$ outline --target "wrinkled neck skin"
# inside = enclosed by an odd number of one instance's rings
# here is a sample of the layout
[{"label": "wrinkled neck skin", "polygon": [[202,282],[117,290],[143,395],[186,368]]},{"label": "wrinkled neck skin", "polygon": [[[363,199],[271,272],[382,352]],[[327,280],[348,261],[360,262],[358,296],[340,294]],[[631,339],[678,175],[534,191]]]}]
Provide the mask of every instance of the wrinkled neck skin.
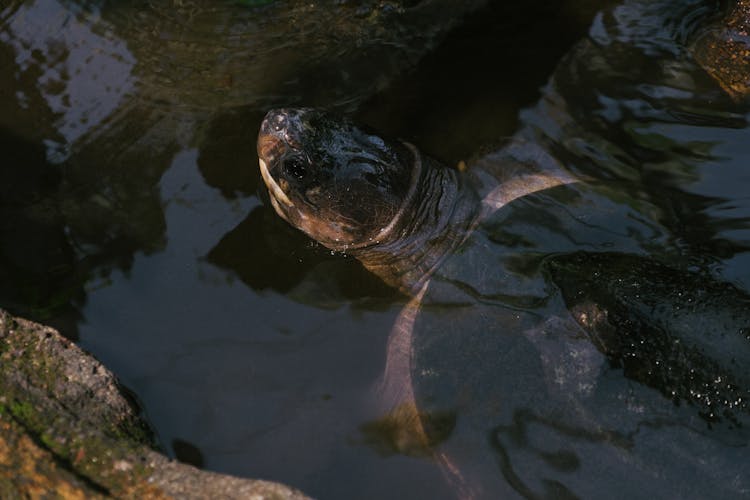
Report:
[{"label": "wrinkled neck skin", "polygon": [[476,186],[471,179],[455,170],[444,167],[433,160],[418,153],[421,166],[414,182],[415,191],[402,208],[386,234],[376,244],[349,252],[361,261],[365,267],[389,284],[410,295],[415,295],[444,257],[461,243],[479,218],[481,205]]},{"label": "wrinkled neck skin", "polygon": [[417,294],[446,256],[453,252],[467,237],[482,219],[516,199],[538,191],[577,181],[555,160],[539,147],[529,143],[517,141],[510,144],[498,152],[482,157],[465,172],[445,167],[415,151],[421,165],[414,183],[415,189],[385,235],[375,245],[354,249],[349,252],[363,263],[365,267],[389,284],[412,296]]},{"label": "wrinkled neck skin", "polygon": [[[417,170],[411,185],[416,189],[410,195],[383,239],[378,244],[356,250],[354,254],[368,269],[386,282],[414,298],[401,311],[388,342],[387,364],[382,382],[379,388],[382,410],[386,413],[394,411],[399,414],[397,420],[426,448],[428,440],[416,408],[411,376],[412,328],[430,278],[441,262],[462,243],[481,218],[482,208],[477,179],[441,165],[414,150]],[[400,411],[409,407],[414,415]]]}]

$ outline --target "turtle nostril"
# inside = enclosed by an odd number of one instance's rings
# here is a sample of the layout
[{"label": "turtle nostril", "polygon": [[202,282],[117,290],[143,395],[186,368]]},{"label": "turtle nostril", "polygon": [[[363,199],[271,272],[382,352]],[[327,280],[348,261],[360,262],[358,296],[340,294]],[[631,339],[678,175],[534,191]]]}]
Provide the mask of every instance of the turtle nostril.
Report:
[{"label": "turtle nostril", "polygon": [[278,114],[274,116],[270,120],[273,130],[277,132],[281,131],[285,127],[286,123],[286,117],[282,114]]},{"label": "turtle nostril", "polygon": [[305,164],[302,160],[294,158],[285,160],[283,164],[285,172],[289,175],[299,180],[301,180],[306,176],[307,172],[307,168]]}]

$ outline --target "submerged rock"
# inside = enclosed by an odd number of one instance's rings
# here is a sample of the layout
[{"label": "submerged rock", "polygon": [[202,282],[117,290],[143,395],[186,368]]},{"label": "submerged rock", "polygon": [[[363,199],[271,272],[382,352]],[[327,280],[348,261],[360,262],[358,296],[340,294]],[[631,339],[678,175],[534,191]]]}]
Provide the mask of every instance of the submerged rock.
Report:
[{"label": "submerged rock", "polygon": [[159,452],[155,437],[139,413],[137,405],[108,370],[99,362],[51,328],[11,316],[0,309],[0,498],[27,498],[53,492],[64,498],[121,497],[144,498],[259,498],[304,499],[305,495],[286,486],[270,482],[244,479],[208,472],[171,460]]}]

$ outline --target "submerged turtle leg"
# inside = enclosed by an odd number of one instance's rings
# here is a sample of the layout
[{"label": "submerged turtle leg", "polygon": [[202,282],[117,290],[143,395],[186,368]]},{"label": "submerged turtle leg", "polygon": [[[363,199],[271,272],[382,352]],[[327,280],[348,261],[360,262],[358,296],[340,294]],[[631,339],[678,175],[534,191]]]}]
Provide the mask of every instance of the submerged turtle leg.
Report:
[{"label": "submerged turtle leg", "polygon": [[383,375],[376,388],[376,396],[380,413],[386,415],[379,421],[387,427],[390,448],[399,453],[420,456],[429,455],[429,441],[417,409],[411,375],[412,345],[413,326],[423,297],[427,287],[427,282],[401,311],[388,338],[386,364]]},{"label": "submerged turtle leg", "polygon": [[481,202],[491,211],[497,210],[518,198],[540,191],[567,184],[579,182],[579,180],[563,173],[532,173],[519,176],[506,182],[488,194]]},{"label": "submerged turtle leg", "polygon": [[[482,200],[485,216],[490,214],[517,199],[537,192],[563,185],[584,181],[583,178],[575,177],[564,168],[561,163],[540,147],[525,140],[519,132],[510,144],[497,153],[488,155],[478,160],[475,168],[490,174],[492,179],[489,183],[483,179],[484,183],[492,185],[497,184],[485,194]],[[483,174],[479,173],[480,179]]]},{"label": "submerged turtle leg", "polygon": [[375,389],[375,393],[380,414],[385,415],[368,427],[377,427],[380,439],[388,442],[383,444],[394,452],[412,456],[430,457],[436,460],[451,485],[461,499],[471,499],[477,496],[454,463],[443,453],[437,451],[433,448],[440,440],[440,433],[430,432],[432,418],[419,410],[413,389],[412,367],[413,327],[429,282],[425,282],[419,291],[401,311],[388,338],[386,362],[382,378]]}]

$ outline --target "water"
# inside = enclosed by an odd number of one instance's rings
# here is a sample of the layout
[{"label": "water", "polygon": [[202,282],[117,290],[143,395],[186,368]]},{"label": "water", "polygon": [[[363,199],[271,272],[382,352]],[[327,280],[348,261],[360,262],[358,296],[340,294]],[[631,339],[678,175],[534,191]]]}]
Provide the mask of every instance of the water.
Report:
[{"label": "water", "polygon": [[[389,134],[404,137],[449,164],[484,154],[516,131],[548,149],[569,168],[600,181],[589,187],[540,195],[498,214],[490,243],[505,257],[483,264],[510,272],[514,280],[485,286],[529,314],[560,313],[560,299],[537,271],[540,254],[581,250],[618,250],[652,256],[750,291],[750,184],[746,105],[729,100],[683,49],[711,12],[700,2],[624,2],[611,10],[584,2],[496,3],[472,17],[441,45],[419,60],[450,22],[437,13],[398,17],[384,7],[367,16],[344,4],[336,23],[301,2],[254,7],[233,3],[213,8],[140,10],[123,2],[13,2],[0,12],[0,143],[5,153],[0,176],[0,307],[53,324],[103,361],[137,395],[167,452],[211,470],[283,481],[321,498],[454,498],[442,470],[427,459],[387,453],[368,442],[361,425],[373,420],[372,388],[383,372],[387,334],[406,299],[385,287],[350,258],[333,256],[287,226],[268,206],[258,174],[254,142],[261,116],[268,107],[293,104],[324,105],[349,112]],[[469,476],[507,493],[542,494],[552,481],[565,487],[547,492],[633,497],[641,484],[652,492],[691,496],[691,478],[709,474],[708,491],[747,492],[743,477],[722,466],[743,459],[747,437],[722,427],[713,431],[685,404],[672,411],[668,400],[609,369],[594,379],[607,394],[580,400],[586,418],[573,429],[564,418],[550,425],[522,398],[487,417],[496,395],[534,391],[544,383],[557,349],[580,347],[535,332],[517,337],[529,340],[503,370],[475,374],[488,390],[477,404],[459,405],[458,426],[445,445]],[[662,426],[651,423],[635,442],[641,475],[634,474],[605,443],[604,430],[628,431],[632,420],[614,421],[626,394],[660,414]],[[423,319],[440,331],[476,332],[475,316],[443,315]],[[711,454],[703,470],[691,461],[657,471],[654,462],[686,452]],[[464,373],[444,348],[424,355],[432,368]],[[495,429],[488,463],[465,456],[461,450],[485,447],[488,428]],[[694,449],[683,447],[685,426],[700,430]],[[599,369],[602,355],[582,347],[592,366]],[[486,339],[469,335],[467,344],[482,346]],[[585,447],[569,437],[586,431]],[[568,52],[588,32],[589,44]],[[662,472],[669,484],[642,471]],[[672,438],[674,451],[657,449]],[[614,473],[597,469],[598,459]]]}]

